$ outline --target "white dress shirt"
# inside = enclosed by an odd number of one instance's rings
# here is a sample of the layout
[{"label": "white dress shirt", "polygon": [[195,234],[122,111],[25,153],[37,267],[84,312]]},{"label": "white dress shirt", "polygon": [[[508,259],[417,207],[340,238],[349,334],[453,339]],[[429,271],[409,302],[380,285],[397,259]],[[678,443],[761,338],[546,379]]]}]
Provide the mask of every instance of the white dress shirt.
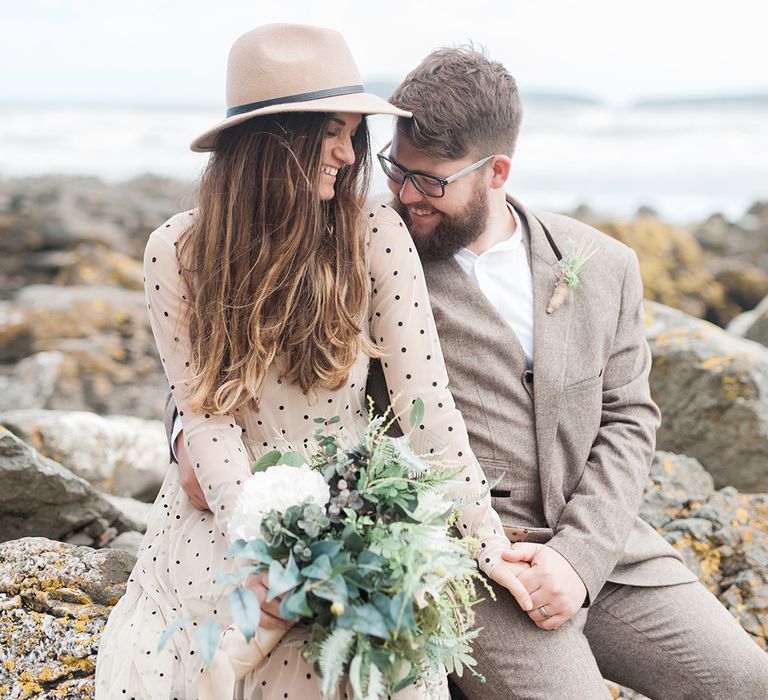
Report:
[{"label": "white dress shirt", "polygon": [[476,282],[483,294],[515,333],[524,351],[530,369],[533,364],[533,293],[532,274],[522,237],[522,224],[516,211],[510,206],[516,224],[514,233],[510,238],[498,243],[479,255],[466,248],[462,248],[454,255],[454,259],[471,279]]}]

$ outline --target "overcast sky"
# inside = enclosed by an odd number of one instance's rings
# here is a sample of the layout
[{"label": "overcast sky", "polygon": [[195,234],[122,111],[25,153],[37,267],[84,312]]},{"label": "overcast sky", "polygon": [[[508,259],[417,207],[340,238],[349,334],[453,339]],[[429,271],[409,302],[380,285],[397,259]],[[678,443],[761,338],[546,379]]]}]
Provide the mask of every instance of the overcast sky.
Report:
[{"label": "overcast sky", "polygon": [[762,0],[651,0],[630,3],[615,0],[385,0],[381,2],[302,0],[132,0],[123,3],[104,0],[0,0],[0,102],[74,103],[89,102],[151,103],[222,103],[226,55],[235,37],[256,25],[278,21],[301,22],[337,28],[347,40],[366,80],[382,77],[399,79],[434,47],[470,40],[481,43],[513,72],[524,91],[547,90],[590,95],[619,104],[637,97],[690,96],[768,92],[768,59],[765,51],[768,4]]}]

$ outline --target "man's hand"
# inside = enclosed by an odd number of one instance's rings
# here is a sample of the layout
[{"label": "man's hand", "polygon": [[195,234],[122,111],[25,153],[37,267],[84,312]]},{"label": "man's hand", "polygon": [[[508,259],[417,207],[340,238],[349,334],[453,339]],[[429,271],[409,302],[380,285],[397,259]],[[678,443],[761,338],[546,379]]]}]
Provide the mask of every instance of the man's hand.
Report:
[{"label": "man's hand", "polygon": [[532,568],[526,562],[511,562],[503,560],[497,563],[491,571],[490,578],[501,586],[508,589],[522,609],[527,612],[531,611],[533,603],[528,592],[520,579],[521,574]]},{"label": "man's hand", "polygon": [[[528,562],[530,566],[529,570],[518,573],[517,580],[527,589],[533,606],[527,610],[530,618],[540,628],[546,630],[555,630],[579,611],[587,595],[587,590],[582,580],[567,560],[555,550],[543,544],[525,543],[517,543],[501,554],[505,562]],[[541,612],[543,606],[546,616]]]},{"label": "man's hand", "polygon": [[183,431],[181,431],[176,438],[175,449],[178,462],[179,477],[181,486],[192,504],[197,508],[201,510],[209,510],[207,502],[193,469],[183,442]]},{"label": "man's hand", "polygon": [[268,603],[266,601],[268,590],[268,573],[265,572],[257,575],[251,574],[246,578],[245,586],[251,590],[256,596],[259,601],[261,609],[261,616],[259,626],[266,629],[289,629],[294,623],[281,618],[279,612],[279,606],[284,596],[279,596]]}]

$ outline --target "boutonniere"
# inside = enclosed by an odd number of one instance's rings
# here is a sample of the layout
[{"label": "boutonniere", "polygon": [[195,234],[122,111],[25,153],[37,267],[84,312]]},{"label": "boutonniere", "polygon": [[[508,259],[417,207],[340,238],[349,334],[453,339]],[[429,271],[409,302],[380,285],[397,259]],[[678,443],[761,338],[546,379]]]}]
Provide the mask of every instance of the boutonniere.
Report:
[{"label": "boutonniere", "polygon": [[546,309],[547,313],[551,314],[562,306],[568,297],[571,289],[577,288],[580,282],[579,277],[580,272],[588,261],[598,249],[584,235],[577,244],[571,238],[567,241],[565,254],[558,264],[558,269],[554,288]]}]

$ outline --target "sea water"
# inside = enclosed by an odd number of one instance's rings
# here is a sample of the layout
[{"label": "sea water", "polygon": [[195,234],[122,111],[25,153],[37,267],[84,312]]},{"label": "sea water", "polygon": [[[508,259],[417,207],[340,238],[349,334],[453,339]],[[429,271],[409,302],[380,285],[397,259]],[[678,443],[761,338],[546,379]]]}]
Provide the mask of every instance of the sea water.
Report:
[{"label": "sea water", "polygon": [[[582,203],[601,214],[629,217],[642,205],[655,209],[663,217],[680,223],[700,220],[718,211],[735,220],[756,200],[768,198],[768,108],[764,103],[728,105],[617,106],[551,100],[528,101],[507,190],[530,206],[557,211],[570,211]],[[199,177],[207,156],[190,152],[188,146],[194,137],[220,120],[223,109],[212,107],[38,106],[0,105],[0,178],[58,173],[97,176],[112,182],[150,173],[193,181]],[[370,119],[374,152],[388,140],[392,126],[391,118],[376,117]],[[385,189],[384,177],[374,162],[374,191]]]}]

